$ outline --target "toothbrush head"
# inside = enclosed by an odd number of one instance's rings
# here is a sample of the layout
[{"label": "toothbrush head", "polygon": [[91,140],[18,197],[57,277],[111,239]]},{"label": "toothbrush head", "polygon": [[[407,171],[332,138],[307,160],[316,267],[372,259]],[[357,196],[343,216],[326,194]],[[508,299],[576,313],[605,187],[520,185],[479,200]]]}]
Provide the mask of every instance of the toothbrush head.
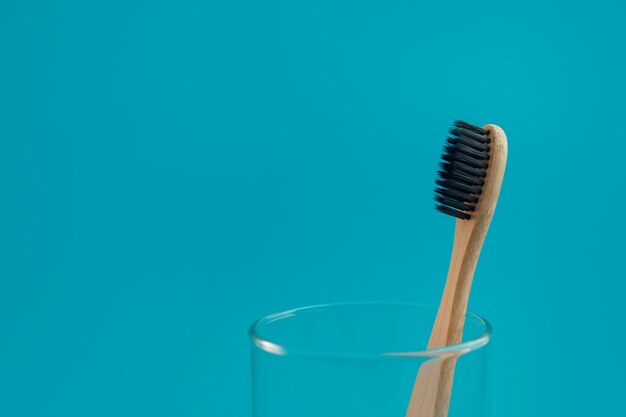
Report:
[{"label": "toothbrush head", "polygon": [[451,129],[442,157],[441,168],[438,172],[439,178],[435,181],[438,186],[435,190],[436,209],[444,213],[465,221],[471,218],[482,193],[490,157],[490,131],[472,124],[462,121],[456,121]]}]

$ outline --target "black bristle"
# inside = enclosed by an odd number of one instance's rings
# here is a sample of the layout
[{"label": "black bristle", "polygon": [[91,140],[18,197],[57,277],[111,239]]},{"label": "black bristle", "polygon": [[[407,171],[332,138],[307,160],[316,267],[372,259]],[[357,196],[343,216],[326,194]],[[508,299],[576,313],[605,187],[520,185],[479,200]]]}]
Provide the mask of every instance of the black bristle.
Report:
[{"label": "black bristle", "polygon": [[435,190],[436,210],[465,221],[471,218],[470,212],[474,211],[481,195],[489,159],[490,144],[489,131],[478,126],[462,121],[456,121],[450,131],[450,136],[447,141],[442,158],[441,169],[438,173],[440,178],[436,182],[438,186]]},{"label": "black bristle", "polygon": [[469,203],[478,203],[478,197],[456,190],[452,188],[437,188],[434,192],[441,195],[444,197],[451,198],[457,201],[461,201]]},{"label": "black bristle", "polygon": [[444,150],[444,154],[441,158],[453,164],[455,163],[462,163],[463,165],[478,169],[485,169],[488,167],[488,163],[476,159],[462,152],[456,152],[456,145],[451,147],[446,147]]},{"label": "black bristle", "polygon": [[484,185],[484,181],[482,178],[473,176],[459,171],[453,167],[450,172],[438,171],[441,178],[458,182],[474,186],[481,187]]},{"label": "black bristle", "polygon": [[472,211],[476,208],[473,206],[465,203],[461,203],[453,199],[448,198],[440,196],[436,196],[435,198],[438,202],[442,204],[459,210],[468,211]]},{"label": "black bristle", "polygon": [[480,143],[490,143],[490,138],[466,129],[454,127],[450,129],[450,133],[455,136],[462,138],[469,138],[476,141]]},{"label": "black bristle", "polygon": [[487,152],[482,152],[474,149],[463,144],[458,144],[454,146],[456,152],[459,152],[464,154],[477,160],[488,160],[489,156]]},{"label": "black bristle", "polygon": [[436,183],[442,187],[447,187],[451,188],[471,194],[479,195],[483,192],[479,187],[466,185],[459,182],[444,180],[437,180]]},{"label": "black bristle", "polygon": [[[470,167],[459,162],[457,162],[454,166],[455,169],[461,172],[467,173],[471,176],[481,177],[485,177],[486,174],[484,170],[482,170]],[[452,169],[452,164],[448,162],[441,162],[440,165],[446,172]]]},{"label": "black bristle", "polygon": [[473,124],[464,121],[458,120],[454,123],[454,127],[466,129],[477,133],[484,136],[488,135],[489,131]]},{"label": "black bristle", "polygon": [[462,144],[466,146],[482,152],[487,152],[491,149],[487,144],[480,143],[470,139],[459,137],[448,137],[447,142],[453,145]]},{"label": "black bristle", "polygon": [[467,220],[471,218],[472,217],[468,214],[464,212],[442,205],[436,205],[435,208],[441,212],[458,218],[463,220]]}]

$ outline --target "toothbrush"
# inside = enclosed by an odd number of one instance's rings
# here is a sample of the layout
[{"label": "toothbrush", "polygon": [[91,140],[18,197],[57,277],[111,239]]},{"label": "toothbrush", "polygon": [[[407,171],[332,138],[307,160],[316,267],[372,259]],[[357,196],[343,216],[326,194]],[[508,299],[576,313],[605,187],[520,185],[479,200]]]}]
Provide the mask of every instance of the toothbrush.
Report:
[{"label": "toothbrush", "polygon": [[[428,344],[428,350],[461,343],[465,317],[472,282],[479,255],[496,206],[505,169],[507,154],[507,140],[504,131],[493,123],[482,127],[458,120],[451,129],[444,151],[436,190],[437,210],[456,218],[453,250],[444,291]],[[407,411],[406,417],[447,417],[449,407],[456,357],[429,359],[419,369]]]}]

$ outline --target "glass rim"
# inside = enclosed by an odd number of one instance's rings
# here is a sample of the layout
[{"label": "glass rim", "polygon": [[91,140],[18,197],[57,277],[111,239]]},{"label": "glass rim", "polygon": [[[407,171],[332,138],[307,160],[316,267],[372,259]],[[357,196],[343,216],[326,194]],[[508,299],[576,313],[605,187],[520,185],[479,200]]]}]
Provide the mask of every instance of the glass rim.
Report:
[{"label": "glass rim", "polygon": [[390,302],[382,301],[364,302],[358,301],[356,302],[341,302],[312,305],[296,308],[263,316],[255,321],[250,325],[248,333],[253,344],[260,349],[274,355],[283,356],[291,354],[298,354],[311,356],[338,357],[348,356],[353,357],[434,357],[442,358],[449,357],[457,357],[474,351],[488,344],[492,333],[492,326],[485,318],[469,311],[465,313],[466,321],[469,316],[478,321],[483,328],[482,334],[464,342],[437,348],[412,351],[380,352],[361,352],[353,354],[326,352],[296,348],[294,349],[263,337],[259,333],[260,328],[277,320],[292,317],[298,314],[311,311],[344,306],[362,306],[383,305],[427,308],[436,310],[437,306],[422,303],[402,302]]}]

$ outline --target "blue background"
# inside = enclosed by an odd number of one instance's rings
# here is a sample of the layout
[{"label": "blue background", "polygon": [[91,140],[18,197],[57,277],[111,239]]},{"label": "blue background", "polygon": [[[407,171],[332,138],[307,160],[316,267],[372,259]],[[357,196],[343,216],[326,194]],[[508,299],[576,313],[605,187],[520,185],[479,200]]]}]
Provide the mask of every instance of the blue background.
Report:
[{"label": "blue background", "polygon": [[619,415],[626,367],[618,348],[625,342],[622,306],[626,286],[622,269],[625,135],[623,126],[626,79],[624,8],[617,1],[575,2],[410,2],[235,1],[227,2],[195,1],[109,1],[1,2],[0,7],[0,416],[246,416],[250,414],[248,324],[260,315],[297,306],[333,301],[388,300],[438,302],[447,268],[454,221],[433,211],[432,188],[446,130],[454,119],[501,124],[509,135],[509,164],[501,199],[477,272],[470,308],[488,317],[496,328],[493,349],[493,405],[495,417]]}]

